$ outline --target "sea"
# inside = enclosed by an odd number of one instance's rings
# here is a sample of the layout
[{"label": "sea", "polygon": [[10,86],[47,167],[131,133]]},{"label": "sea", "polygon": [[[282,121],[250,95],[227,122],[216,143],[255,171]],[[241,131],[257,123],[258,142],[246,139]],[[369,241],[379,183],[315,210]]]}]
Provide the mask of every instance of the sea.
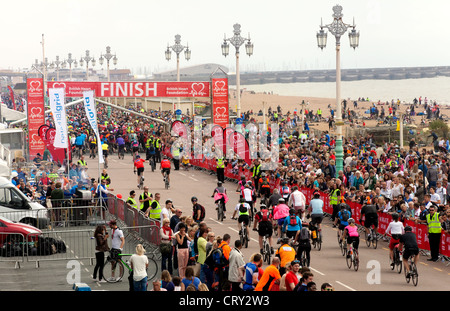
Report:
[{"label": "sea", "polygon": [[[429,103],[435,101],[440,105],[450,106],[450,77],[442,76],[437,77],[413,79],[393,80],[385,80],[377,79],[371,80],[341,81],[341,99],[345,99],[356,100],[360,98],[368,99],[372,102],[376,102],[397,101],[398,99],[403,103],[412,103],[415,98],[422,97],[422,104],[426,97]],[[336,82],[304,82],[302,83],[279,83],[263,84],[245,85],[241,84],[241,89],[245,89],[248,91],[255,91],[256,93],[267,92],[284,96],[289,96],[331,98],[336,98]]]}]

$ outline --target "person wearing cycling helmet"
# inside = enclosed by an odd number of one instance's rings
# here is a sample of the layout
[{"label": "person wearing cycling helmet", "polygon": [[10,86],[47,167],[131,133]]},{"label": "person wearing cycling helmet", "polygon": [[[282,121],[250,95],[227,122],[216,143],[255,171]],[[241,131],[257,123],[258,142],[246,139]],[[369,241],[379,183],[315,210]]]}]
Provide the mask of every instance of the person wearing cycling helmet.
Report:
[{"label": "person wearing cycling helmet", "polygon": [[394,266],[395,264],[393,260],[394,249],[399,242],[400,236],[404,234],[404,228],[403,223],[399,221],[399,214],[397,213],[392,213],[392,220],[389,224],[385,232],[386,234],[391,235],[391,239],[389,245],[390,252],[391,266]]},{"label": "person wearing cycling helmet", "polygon": [[410,273],[409,267],[408,260],[410,257],[414,256],[414,262],[417,267],[417,263],[419,258],[419,249],[417,241],[416,234],[412,232],[412,227],[407,225],[404,229],[405,233],[401,235],[399,240],[400,244],[400,245],[404,251],[403,252],[403,264],[407,274],[407,277],[409,277]]},{"label": "person wearing cycling helmet", "polygon": [[[369,237],[369,241],[372,238],[376,238],[377,231],[378,227],[378,210],[377,206],[373,204],[372,205],[367,198],[364,200],[364,204],[361,209],[360,216],[360,223],[364,223],[362,221],[362,216],[365,215],[364,225],[366,233],[367,233]],[[370,228],[373,224],[374,225],[375,235],[375,237],[371,237],[369,234],[370,232]]]},{"label": "person wearing cycling helmet", "polygon": [[[273,217],[271,212],[265,204],[260,204],[260,212],[256,213],[254,222],[253,231],[258,231],[259,239],[260,253],[263,254],[263,237],[268,235],[268,241],[271,248],[273,254],[272,240],[273,228],[272,221]],[[258,229],[256,228],[258,224]]]},{"label": "person wearing cycling helmet", "polygon": [[[213,197],[216,204],[221,200],[222,200],[223,206],[224,207],[223,210],[224,214],[223,216],[224,220],[226,218],[225,214],[226,210],[226,203],[228,202],[228,198],[226,189],[223,185],[221,181],[219,181],[217,182],[217,186],[214,190],[212,197]],[[216,210],[218,209],[217,207]]]},{"label": "person wearing cycling helmet", "polygon": [[240,180],[238,183],[238,188],[237,186],[236,192],[241,193],[244,189],[246,182],[247,184],[245,175],[241,175]]},{"label": "person wearing cycling helmet", "polygon": [[340,210],[337,214],[334,223],[335,226],[338,225],[338,229],[342,236],[342,233],[346,226],[348,226],[348,219],[352,217],[351,213],[352,212],[347,209],[348,205],[344,203],[339,204]]},{"label": "person wearing cycling helmet", "polygon": [[341,239],[341,241],[345,238],[347,238],[347,257],[350,257],[350,247],[353,243],[353,248],[358,251],[359,243],[359,237],[358,228],[355,223],[355,221],[352,217],[348,219],[348,224],[344,229],[343,235]]}]

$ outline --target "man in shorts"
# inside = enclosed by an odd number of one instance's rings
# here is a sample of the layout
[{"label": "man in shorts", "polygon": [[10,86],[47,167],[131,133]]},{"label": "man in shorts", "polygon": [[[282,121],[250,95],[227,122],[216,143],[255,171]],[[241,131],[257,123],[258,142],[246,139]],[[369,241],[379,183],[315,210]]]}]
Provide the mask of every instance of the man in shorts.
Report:
[{"label": "man in shorts", "polygon": [[239,214],[238,221],[238,229],[242,231],[241,224],[246,227],[248,236],[250,238],[248,226],[249,226],[250,218],[249,218],[251,206],[246,202],[244,198],[241,198],[239,203],[237,204],[233,213],[232,219],[235,219],[235,216],[237,212]]},{"label": "man in shorts", "polygon": [[[260,211],[256,213],[255,218],[253,229],[254,231],[258,231],[261,254],[263,253],[263,237],[267,235],[269,236],[268,239],[269,244],[271,247],[271,251],[273,254],[272,239],[273,230],[272,219],[272,214],[265,204],[260,204]],[[258,229],[256,229],[257,223],[258,225]]]},{"label": "man in shorts", "polygon": [[[364,225],[366,233],[368,234],[368,239],[370,240],[377,237],[376,236],[378,227],[378,216],[377,209],[376,205],[370,204],[366,204],[369,202],[365,199],[365,203],[362,208],[360,214],[361,212],[361,218],[364,214],[365,216]],[[370,236],[370,232],[369,230],[372,225],[374,226],[375,233],[375,237]],[[360,222],[361,223],[362,223],[361,219]]]},{"label": "man in shorts", "polygon": [[[171,164],[169,160],[165,155],[164,157],[160,164],[161,173],[163,176],[164,179],[164,174],[167,173],[167,177],[169,184],[170,182],[170,174]],[[163,180],[165,181],[165,179]]]},{"label": "man in shorts", "polygon": [[145,160],[140,158],[140,157],[138,154],[134,162],[134,168],[135,174],[137,170],[137,174],[138,188],[140,184],[140,178],[142,175],[142,180],[144,180],[144,166]]},{"label": "man in shorts", "polygon": [[400,241],[400,246],[403,250],[403,264],[405,269],[407,273],[407,277],[411,276],[410,275],[410,268],[408,263],[408,259],[412,256],[414,256],[414,264],[418,265],[417,264],[419,256],[419,250],[416,235],[412,232],[412,228],[410,226],[406,226],[404,229],[405,233],[404,234],[400,236],[399,243]]}]

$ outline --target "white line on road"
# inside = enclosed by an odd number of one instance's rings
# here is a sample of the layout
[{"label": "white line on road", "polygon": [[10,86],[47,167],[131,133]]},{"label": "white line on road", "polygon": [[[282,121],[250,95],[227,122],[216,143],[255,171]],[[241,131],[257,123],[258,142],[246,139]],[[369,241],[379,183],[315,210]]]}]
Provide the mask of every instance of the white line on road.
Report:
[{"label": "white line on road", "polygon": [[217,223],[218,224],[223,225],[223,223],[216,220],[212,218],[208,218],[211,220]]},{"label": "white line on road", "polygon": [[323,276],[325,275],[325,274],[311,267],[309,267],[310,269],[319,274]]},{"label": "white line on road", "polygon": [[198,180],[192,177],[188,177],[191,179],[198,182]]},{"label": "white line on road", "polygon": [[356,290],[338,281],[335,282],[351,290],[352,291],[356,291]]}]

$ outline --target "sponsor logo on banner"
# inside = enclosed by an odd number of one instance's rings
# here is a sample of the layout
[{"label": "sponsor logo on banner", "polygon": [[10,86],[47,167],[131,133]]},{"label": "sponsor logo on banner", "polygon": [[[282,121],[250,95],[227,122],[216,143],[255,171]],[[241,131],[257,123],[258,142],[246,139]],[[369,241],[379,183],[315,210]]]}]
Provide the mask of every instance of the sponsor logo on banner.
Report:
[{"label": "sponsor logo on banner", "polygon": [[68,148],[68,140],[67,125],[65,107],[65,95],[64,88],[49,88],[49,94],[50,106],[55,124],[56,131],[56,135],[54,141],[54,146],[58,148]]},{"label": "sponsor logo on banner", "polygon": [[40,126],[45,123],[44,106],[44,101],[43,78],[35,78],[31,79],[27,79],[27,109],[28,133],[29,151],[28,151],[31,161],[38,153],[42,154],[45,150],[45,144],[39,135],[38,131]]},{"label": "sponsor logo on banner", "polygon": [[222,127],[222,128],[226,128],[229,122],[229,112],[228,89],[228,79],[224,78],[218,79],[212,79],[212,97],[213,123]]},{"label": "sponsor logo on banner", "polygon": [[49,81],[47,84],[48,88],[64,87],[66,97],[83,97],[83,92],[92,90],[97,97],[121,98],[132,97],[210,97],[210,91],[209,82],[137,82],[133,81],[123,82],[96,82],[88,81],[84,82],[72,81]]},{"label": "sponsor logo on banner", "polygon": [[97,115],[94,96],[94,91],[90,90],[89,91],[85,91],[83,92],[84,104],[86,115],[93,130],[96,135],[97,139],[97,142],[99,158],[100,163],[104,163],[104,161],[100,137],[98,128]]}]

